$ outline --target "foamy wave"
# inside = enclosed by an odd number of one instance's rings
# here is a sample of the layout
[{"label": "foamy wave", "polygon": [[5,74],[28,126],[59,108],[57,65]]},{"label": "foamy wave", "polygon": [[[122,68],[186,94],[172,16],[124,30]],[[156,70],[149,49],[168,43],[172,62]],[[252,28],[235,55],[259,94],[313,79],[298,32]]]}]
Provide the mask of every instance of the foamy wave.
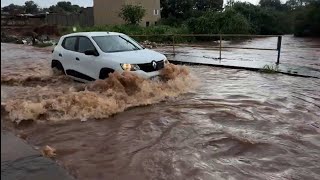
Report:
[{"label": "foamy wave", "polygon": [[74,119],[86,119],[105,118],[116,113],[121,112],[130,107],[153,104],[164,100],[167,98],[175,97],[190,90],[194,85],[194,81],[187,67],[168,64],[162,72],[162,80],[155,81],[141,78],[131,73],[121,73],[116,72],[110,75],[110,77],[104,80],[99,80],[87,85],[84,90],[78,91],[70,90],[57,97],[47,96],[38,97],[38,100],[17,99],[6,102],[5,109],[9,114],[11,120],[18,123],[24,120],[51,120],[56,121]]}]

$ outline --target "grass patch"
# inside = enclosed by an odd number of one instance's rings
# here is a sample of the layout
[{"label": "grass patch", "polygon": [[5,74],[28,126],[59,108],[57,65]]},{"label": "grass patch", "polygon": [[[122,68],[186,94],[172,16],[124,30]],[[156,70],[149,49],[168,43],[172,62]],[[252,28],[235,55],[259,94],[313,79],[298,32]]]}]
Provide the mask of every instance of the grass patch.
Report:
[{"label": "grass patch", "polygon": [[270,73],[271,74],[279,72],[279,67],[276,65],[265,65],[265,67],[264,65],[261,71],[261,72],[266,73]]}]

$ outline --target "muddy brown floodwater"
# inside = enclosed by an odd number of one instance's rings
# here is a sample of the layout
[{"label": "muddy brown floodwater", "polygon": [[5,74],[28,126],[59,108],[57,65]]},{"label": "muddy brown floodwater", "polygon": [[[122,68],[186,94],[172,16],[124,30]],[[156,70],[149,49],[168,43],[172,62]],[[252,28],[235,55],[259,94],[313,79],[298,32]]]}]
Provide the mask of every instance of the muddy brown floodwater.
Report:
[{"label": "muddy brown floodwater", "polygon": [[[274,74],[265,74],[243,70],[225,69],[201,66],[183,67],[175,66],[166,72],[169,80],[158,82],[145,81],[135,77],[115,75],[112,79],[88,85],[81,84],[52,73],[48,67],[50,58],[49,50],[38,49],[19,45],[1,44],[1,99],[9,113],[2,115],[3,126],[26,138],[29,143],[38,147],[48,145],[57,149],[56,160],[78,179],[135,179],[139,180],[148,179],[201,179],[205,180],[220,179],[316,179],[320,179],[320,79],[305,78]],[[318,68],[319,60],[312,55],[320,51],[319,45],[308,48],[312,57],[309,63]],[[304,53],[307,54],[308,44],[299,39],[290,38],[289,48],[294,48],[294,43],[299,43],[305,46]],[[33,123],[28,123],[22,119],[32,119]],[[308,61],[308,57],[304,56],[303,62]],[[293,57],[298,57],[293,50]],[[249,44],[256,40],[250,40]],[[257,42],[262,43],[260,38]]]}]

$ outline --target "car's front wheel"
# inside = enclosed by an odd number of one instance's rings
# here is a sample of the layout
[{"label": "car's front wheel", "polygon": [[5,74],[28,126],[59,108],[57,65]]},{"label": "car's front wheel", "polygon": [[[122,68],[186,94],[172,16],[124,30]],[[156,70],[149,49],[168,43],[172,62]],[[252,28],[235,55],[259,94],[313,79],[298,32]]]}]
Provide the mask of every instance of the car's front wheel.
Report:
[{"label": "car's front wheel", "polygon": [[109,73],[113,73],[115,71],[113,69],[107,68],[103,68],[100,70],[99,79],[105,79],[109,77]]},{"label": "car's front wheel", "polygon": [[53,70],[54,74],[65,74],[65,72],[63,66],[60,62],[56,60],[52,60],[51,67]]}]

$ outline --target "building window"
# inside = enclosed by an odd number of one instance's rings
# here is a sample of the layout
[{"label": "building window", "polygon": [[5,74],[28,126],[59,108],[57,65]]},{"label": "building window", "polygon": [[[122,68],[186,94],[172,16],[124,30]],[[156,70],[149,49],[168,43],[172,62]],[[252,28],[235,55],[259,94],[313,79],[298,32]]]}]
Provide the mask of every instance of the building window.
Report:
[{"label": "building window", "polygon": [[150,23],[150,22],[147,21],[146,23],[146,27],[149,27]]},{"label": "building window", "polygon": [[158,22],[156,20],[155,24],[156,26]]},{"label": "building window", "polygon": [[154,15],[159,15],[159,10],[155,9],[154,11]]}]

